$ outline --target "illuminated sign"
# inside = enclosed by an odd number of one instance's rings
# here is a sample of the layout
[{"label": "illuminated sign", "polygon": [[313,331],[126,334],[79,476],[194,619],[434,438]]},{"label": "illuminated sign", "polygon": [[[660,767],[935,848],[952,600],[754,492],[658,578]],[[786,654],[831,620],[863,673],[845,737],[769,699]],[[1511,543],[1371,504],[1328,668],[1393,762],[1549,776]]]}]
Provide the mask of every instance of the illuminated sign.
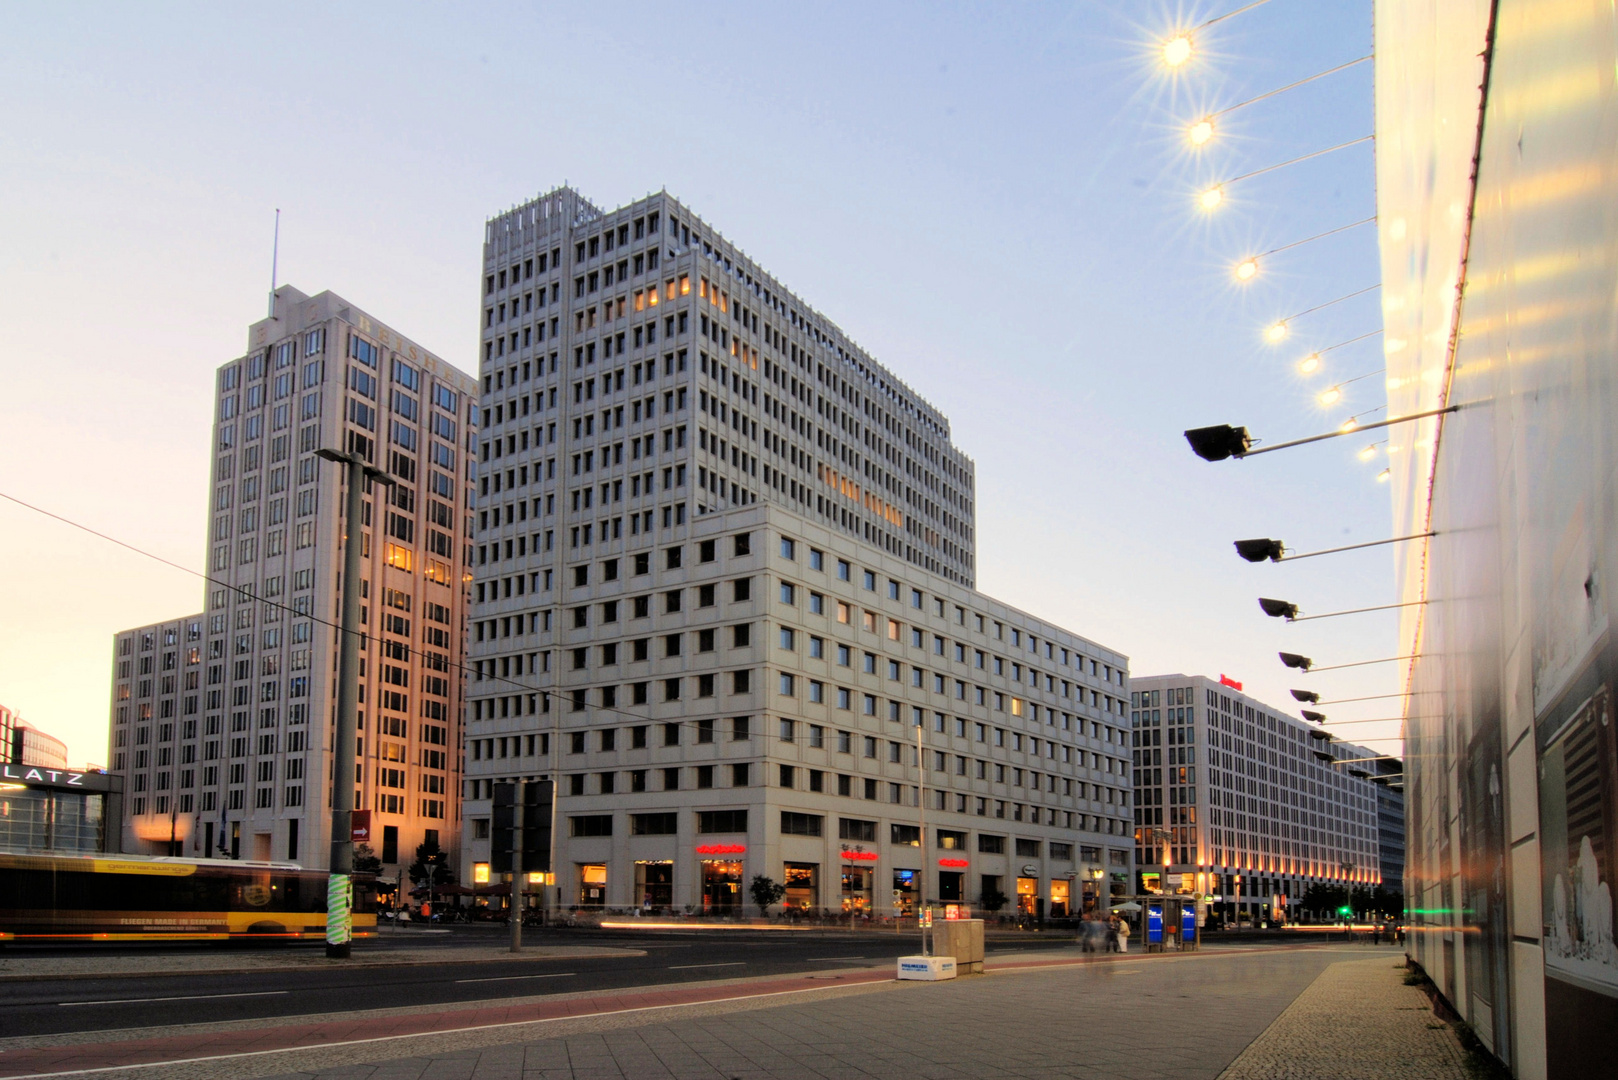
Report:
[{"label": "illuminated sign", "polygon": [[955,868],[962,868],[970,866],[969,860],[956,858],[942,858],[938,860],[938,865],[942,867]]},{"label": "illuminated sign", "polygon": [[56,769],[20,764],[0,764],[0,782],[29,787],[38,787],[105,792],[113,789],[115,778],[102,773]]},{"label": "illuminated sign", "polygon": [[1243,690],[1243,683],[1232,679],[1222,673],[1219,680],[1221,685],[1231,688],[1239,692]]},{"label": "illuminated sign", "polygon": [[862,862],[874,862],[879,860],[879,853],[861,850],[849,849],[844,849],[841,853],[841,857],[846,860]]},{"label": "illuminated sign", "polygon": [[695,849],[698,854],[712,855],[742,854],[747,850],[745,844],[699,844]]}]

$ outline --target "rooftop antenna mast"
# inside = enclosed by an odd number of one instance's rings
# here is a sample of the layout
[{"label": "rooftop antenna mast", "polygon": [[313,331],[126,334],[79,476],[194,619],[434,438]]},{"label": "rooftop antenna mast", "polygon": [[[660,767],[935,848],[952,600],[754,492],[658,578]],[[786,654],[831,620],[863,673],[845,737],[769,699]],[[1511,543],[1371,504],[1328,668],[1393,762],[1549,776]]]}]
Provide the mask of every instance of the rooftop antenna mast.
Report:
[{"label": "rooftop antenna mast", "polygon": [[269,301],[269,309],[268,314],[271,319],[276,319],[276,298],[278,263],[278,244],[280,211],[278,207],[275,211],[274,239],[272,246],[272,280]]}]

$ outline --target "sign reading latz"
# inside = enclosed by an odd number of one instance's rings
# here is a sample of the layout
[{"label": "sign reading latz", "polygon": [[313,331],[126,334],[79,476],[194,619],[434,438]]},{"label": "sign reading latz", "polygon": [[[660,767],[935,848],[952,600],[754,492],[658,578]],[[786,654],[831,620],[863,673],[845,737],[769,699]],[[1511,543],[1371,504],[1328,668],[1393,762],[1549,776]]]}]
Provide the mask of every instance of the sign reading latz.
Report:
[{"label": "sign reading latz", "polygon": [[16,764],[2,764],[0,768],[0,781],[19,783],[29,786],[92,791],[109,791],[112,787],[112,778],[106,774],[79,772]]}]

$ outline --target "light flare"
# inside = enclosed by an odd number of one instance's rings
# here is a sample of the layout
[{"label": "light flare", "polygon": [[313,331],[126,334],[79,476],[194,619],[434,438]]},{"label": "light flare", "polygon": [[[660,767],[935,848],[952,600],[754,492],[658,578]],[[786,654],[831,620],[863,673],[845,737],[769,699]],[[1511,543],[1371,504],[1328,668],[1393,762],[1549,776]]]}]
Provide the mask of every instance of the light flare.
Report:
[{"label": "light flare", "polygon": [[1288,326],[1286,320],[1278,320],[1265,328],[1265,339],[1272,343],[1278,343],[1286,338],[1288,331]]},{"label": "light flare", "polygon": [[1248,258],[1237,264],[1235,271],[1236,278],[1240,281],[1249,281],[1259,273],[1259,264],[1257,258]]},{"label": "light flare", "polygon": [[1216,185],[1202,191],[1198,197],[1199,207],[1210,212],[1220,206],[1224,198],[1223,185]]},{"label": "light flare", "polygon": [[1298,370],[1303,374],[1308,375],[1318,370],[1322,362],[1322,358],[1320,352],[1315,352],[1308,355],[1298,362]]},{"label": "light flare", "polygon": [[1192,124],[1188,129],[1188,137],[1193,146],[1202,146],[1211,140],[1215,133],[1213,121],[1207,117]]},{"label": "light flare", "polygon": [[1193,53],[1193,44],[1189,33],[1180,33],[1164,41],[1161,48],[1163,62],[1170,68],[1177,68],[1189,61]]},{"label": "light flare", "polygon": [[1318,400],[1320,404],[1329,406],[1341,400],[1342,396],[1341,388],[1337,386],[1332,386],[1318,395]]}]

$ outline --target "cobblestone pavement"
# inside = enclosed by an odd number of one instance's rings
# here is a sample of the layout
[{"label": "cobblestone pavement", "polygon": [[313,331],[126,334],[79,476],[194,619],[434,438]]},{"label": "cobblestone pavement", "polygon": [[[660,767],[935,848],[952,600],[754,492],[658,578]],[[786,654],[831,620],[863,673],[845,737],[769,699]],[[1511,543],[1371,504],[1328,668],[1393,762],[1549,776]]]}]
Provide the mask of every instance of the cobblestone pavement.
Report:
[{"label": "cobblestone pavement", "polygon": [[[375,1047],[328,1061],[336,1066],[282,1074],[282,1080],[723,1080],[847,1080],[888,1077],[925,1080],[1071,1077],[1120,1080],[1213,1080],[1334,963],[1366,956],[1366,948],[1221,951],[1026,969],[937,984],[883,984],[855,994],[767,1007],[759,1003],[676,1019],[658,1014],[569,1021],[567,1030],[545,1029],[550,1037],[500,1044],[498,1033],[451,1034],[421,1056],[379,1061]],[[1377,1076],[1402,1078],[1395,1052],[1388,1053]],[[1396,953],[1380,949],[1376,964],[1392,973]]]},{"label": "cobblestone pavement", "polygon": [[1452,1028],[1435,1018],[1427,996],[1415,987],[1402,984],[1403,959],[1380,958],[1333,964],[1300,995],[1222,1075],[1219,1080],[1386,1080],[1468,1080],[1467,1055]]}]

